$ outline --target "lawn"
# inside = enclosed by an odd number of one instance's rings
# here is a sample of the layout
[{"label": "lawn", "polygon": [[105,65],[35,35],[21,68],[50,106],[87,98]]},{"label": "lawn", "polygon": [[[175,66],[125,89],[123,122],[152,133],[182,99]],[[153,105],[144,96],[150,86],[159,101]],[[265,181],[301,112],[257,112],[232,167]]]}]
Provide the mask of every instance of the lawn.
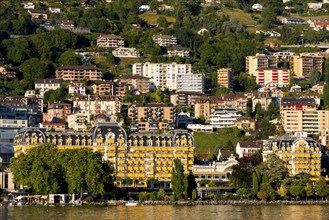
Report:
[{"label": "lawn", "polygon": [[173,23],[177,20],[175,18],[170,16],[160,15],[149,13],[144,13],[138,16],[143,19],[144,20],[145,20],[150,24],[157,24],[158,22],[157,23],[158,18],[162,16],[166,18],[167,22],[169,22]]},{"label": "lawn", "polygon": [[233,9],[225,8],[221,8],[219,12],[218,11],[218,15],[227,15],[231,18],[238,20],[241,24],[248,25],[257,25],[257,23],[251,16],[251,14],[249,14],[239,9]]},{"label": "lawn", "polygon": [[194,137],[196,149],[195,147],[195,153],[209,153],[217,155],[217,147],[225,147],[228,141],[232,142],[235,147],[238,139],[233,136],[233,135],[234,134],[230,135],[222,133],[212,133],[194,132]]}]

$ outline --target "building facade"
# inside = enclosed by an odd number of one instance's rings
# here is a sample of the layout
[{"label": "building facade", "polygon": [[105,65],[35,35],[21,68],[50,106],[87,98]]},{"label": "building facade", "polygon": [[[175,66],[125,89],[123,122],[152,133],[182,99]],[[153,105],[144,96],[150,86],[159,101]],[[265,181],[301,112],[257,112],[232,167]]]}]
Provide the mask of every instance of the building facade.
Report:
[{"label": "building facade", "polygon": [[168,88],[170,90],[176,90],[177,88],[177,79],[178,75],[192,74],[191,69],[191,64],[163,63],[152,63],[146,62],[148,63],[139,63],[133,64],[133,75],[140,75],[149,78],[151,83],[156,87],[162,89]]},{"label": "building facade", "polygon": [[321,145],[315,142],[315,141],[308,137],[284,136],[277,140],[271,140],[264,144],[263,151],[263,160],[266,161],[270,155],[276,155],[285,162],[288,169],[290,175],[296,175],[302,173],[304,173],[319,177],[320,177],[321,173]]},{"label": "building facade", "polygon": [[86,96],[82,96],[76,97],[74,101],[73,100],[73,105],[74,111],[80,111],[80,110],[84,111],[88,114],[94,115],[103,114],[107,116],[108,117],[115,117],[116,113],[121,111],[121,102],[119,98],[114,96],[104,95],[88,95]]},{"label": "building facade", "polygon": [[229,127],[233,127],[239,117],[241,117],[241,115],[236,113],[238,112],[234,109],[229,109],[215,108],[214,112],[210,115],[209,119],[210,121],[210,125],[211,125],[215,128],[222,128]]},{"label": "building facade", "polygon": [[124,47],[124,39],[122,37],[114,35],[102,35],[97,38],[97,46],[100,47],[109,48],[113,48]]},{"label": "building facade", "polygon": [[37,79],[34,81],[35,85],[35,89],[38,90],[41,97],[44,97],[44,94],[48,91],[52,90],[56,90],[60,88],[61,88],[62,80],[60,79]]},{"label": "building facade", "polygon": [[154,43],[162,47],[166,47],[173,46],[177,44],[177,40],[176,37],[168,35],[164,35],[161,34],[157,35],[153,35],[153,39]]},{"label": "building facade", "polygon": [[102,73],[101,69],[94,66],[63,66],[56,68],[56,73],[55,71],[56,79],[68,80],[72,81],[77,80],[77,81],[88,80],[101,80],[102,78]]},{"label": "building facade", "polygon": [[289,69],[283,68],[262,68],[256,70],[256,83],[260,85],[265,86],[269,84],[275,85],[279,87],[288,86],[290,81],[290,73]]},{"label": "building facade", "polygon": [[127,91],[131,89],[130,88],[127,84],[120,82],[107,81],[103,80],[105,81],[97,81],[92,85],[93,93],[97,95],[108,95],[112,96],[123,97],[125,96]]},{"label": "building facade", "polygon": [[148,93],[150,90],[150,79],[147,77],[142,76],[138,75],[132,75],[134,76],[126,75],[122,75],[118,78],[118,82],[124,83],[130,86],[132,91],[133,90],[138,91],[143,94]]},{"label": "building facade", "polygon": [[69,116],[72,112],[72,106],[71,104],[63,103],[55,103],[48,105],[47,113],[43,113],[43,121],[46,122],[59,122],[60,119],[65,119],[66,121],[68,114]]},{"label": "building facade", "polygon": [[194,153],[194,140],[192,135],[186,131],[175,131],[159,134],[139,133],[127,134],[126,131],[115,123],[101,123],[92,128],[89,132],[76,132],[72,133],[68,132],[64,133],[60,132],[46,132],[39,129],[29,128],[20,132],[15,138],[15,156],[26,152],[30,149],[36,146],[47,143],[52,143],[56,145],[58,149],[71,149],[88,148],[94,151],[100,151],[105,160],[112,162],[114,167],[114,174],[116,178],[116,185],[125,187],[123,180],[129,177],[134,181],[133,187],[146,187],[147,178],[155,178],[168,184],[171,180],[171,171],[173,168],[173,161],[176,157],[181,160],[186,173],[192,171]]},{"label": "building facade", "polygon": [[84,84],[82,83],[70,83],[68,89],[69,94],[73,94],[74,96],[74,94],[81,95],[86,95],[86,88]]},{"label": "building facade", "polygon": [[233,88],[234,83],[233,82],[233,72],[231,68],[221,68],[217,70],[217,82],[219,87],[225,87],[232,90]]},{"label": "building facade", "polygon": [[141,121],[148,122],[175,122],[176,116],[176,111],[175,107],[171,104],[163,103],[150,103],[148,104],[132,104],[128,109],[128,116],[132,121],[139,122],[143,122]]},{"label": "building facade", "polygon": [[313,70],[314,70],[318,71],[321,75],[323,72],[323,58],[324,58],[321,54],[317,53],[301,53],[303,54],[292,56],[290,59],[290,68],[291,70],[297,77],[302,78],[309,78]]},{"label": "building facade", "polygon": [[173,46],[167,50],[167,56],[170,57],[177,57],[188,58],[190,56],[190,52],[188,48],[183,47],[179,45],[174,45],[176,46]]},{"label": "building facade", "polygon": [[196,102],[196,100],[203,98],[206,98],[207,96],[206,94],[198,92],[177,92],[171,95],[170,96],[171,103],[175,106],[194,106]]},{"label": "building facade", "polygon": [[183,91],[188,92],[197,92],[204,93],[204,78],[203,74],[184,74],[180,75],[181,74],[177,75],[177,86],[176,91],[181,92]]},{"label": "building facade", "polygon": [[272,55],[256,54],[256,56],[247,56],[246,59],[246,71],[249,75],[256,76],[257,70],[257,69],[266,68],[277,68],[278,66],[278,59],[277,57]]},{"label": "building facade", "polygon": [[136,48],[130,48],[120,47],[112,51],[113,56],[123,58],[138,58],[140,57],[140,53],[138,52]]}]

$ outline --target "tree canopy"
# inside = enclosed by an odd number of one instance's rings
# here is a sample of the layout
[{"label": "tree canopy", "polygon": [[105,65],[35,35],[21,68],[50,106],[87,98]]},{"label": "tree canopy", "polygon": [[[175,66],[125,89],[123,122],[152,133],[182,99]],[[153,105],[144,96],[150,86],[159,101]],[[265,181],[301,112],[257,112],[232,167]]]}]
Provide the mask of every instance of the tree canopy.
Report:
[{"label": "tree canopy", "polygon": [[100,194],[109,193],[113,188],[113,182],[111,174],[113,173],[113,167],[109,162],[103,161],[101,153],[97,152],[93,152],[89,149],[58,150],[54,145],[48,144],[41,145],[30,150],[26,154],[21,154],[17,157],[11,159],[10,168],[14,176],[14,183],[17,185],[21,185],[26,186],[31,193],[37,194],[60,193],[81,193],[81,191],[86,192]]}]

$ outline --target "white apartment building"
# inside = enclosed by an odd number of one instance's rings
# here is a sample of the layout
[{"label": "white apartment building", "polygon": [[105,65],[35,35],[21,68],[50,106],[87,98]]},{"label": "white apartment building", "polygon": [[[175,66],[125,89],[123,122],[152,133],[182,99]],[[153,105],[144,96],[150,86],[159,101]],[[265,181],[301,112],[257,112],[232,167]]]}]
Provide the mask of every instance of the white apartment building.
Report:
[{"label": "white apartment building", "polygon": [[73,94],[86,95],[86,88],[84,84],[82,83],[72,83],[70,84],[69,85],[68,90],[69,94]]},{"label": "white apartment building", "polygon": [[60,88],[61,86],[62,80],[60,79],[37,79],[33,82],[35,82],[35,89],[38,90],[41,97],[44,97],[44,95],[47,91],[51,90],[55,90]]},{"label": "white apartment building", "polygon": [[204,93],[204,78],[203,74],[187,74],[183,75],[177,75],[177,90],[178,92],[182,91],[187,92],[197,92]]},{"label": "white apartment building", "polygon": [[212,114],[210,116],[210,125],[211,125],[215,128],[222,128],[229,127],[233,127],[238,118],[242,116],[241,115],[236,113],[238,112],[234,109],[228,109],[216,108]]},{"label": "white apartment building", "polygon": [[119,47],[112,51],[113,56],[123,58],[138,58],[140,57],[140,53],[135,49],[137,48],[131,48]]},{"label": "white apartment building", "polygon": [[176,37],[168,35],[164,35],[161,34],[157,35],[153,35],[153,37],[152,37],[155,44],[160,45],[158,46],[164,47],[173,46],[177,44],[177,40]]},{"label": "white apartment building", "polygon": [[85,131],[88,129],[88,125],[89,125],[91,121],[90,120],[90,113],[89,115],[87,111],[79,111],[76,113],[72,114],[67,117],[68,127],[74,130],[75,131]]},{"label": "white apartment building", "polygon": [[324,128],[321,132],[319,138],[321,142],[321,144],[325,146],[329,146],[329,128]]},{"label": "white apartment building", "polygon": [[132,70],[133,75],[139,75],[150,78],[151,85],[152,84],[156,87],[162,89],[168,88],[170,90],[177,90],[177,81],[178,75],[181,75],[192,74],[191,69],[191,64],[164,63],[151,63],[147,62],[145,63],[139,63],[133,64],[133,72]]},{"label": "white apartment building", "polygon": [[111,116],[115,116],[116,112],[120,112],[121,105],[120,107],[120,102],[117,98],[113,96],[103,95],[91,95],[93,96],[87,95],[89,96],[82,96],[76,97],[76,98],[73,102],[74,111],[75,110],[81,111],[80,110],[84,111],[88,114],[96,115],[99,114],[103,114],[109,117]]},{"label": "white apartment building", "polygon": [[279,87],[281,87],[289,85],[290,76],[290,72],[289,69],[281,68],[262,68],[256,70],[256,80],[257,84],[265,86],[266,85],[270,84],[275,85]]}]

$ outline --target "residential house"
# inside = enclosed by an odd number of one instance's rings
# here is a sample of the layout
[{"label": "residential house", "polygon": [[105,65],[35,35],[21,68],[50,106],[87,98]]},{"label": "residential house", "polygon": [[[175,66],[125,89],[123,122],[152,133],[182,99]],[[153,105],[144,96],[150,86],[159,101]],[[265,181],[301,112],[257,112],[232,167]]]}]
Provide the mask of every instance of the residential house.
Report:
[{"label": "residential house", "polygon": [[55,72],[56,78],[57,79],[68,80],[73,81],[75,80],[80,81],[85,80],[89,80],[93,81],[102,79],[102,71],[101,69],[94,66],[60,66],[62,67],[57,67]]},{"label": "residential house", "polygon": [[303,24],[301,25],[305,24],[305,20],[301,18],[287,17],[283,17],[281,20],[282,24],[293,24],[291,25]]},{"label": "residential house", "polygon": [[62,119],[66,120],[68,115],[70,115],[72,112],[72,105],[67,103],[54,103],[52,104],[48,104],[47,112],[45,113],[43,113],[43,122],[59,122],[60,119]]},{"label": "residential house", "polygon": [[233,84],[234,86],[233,77],[233,72],[231,68],[221,68],[217,70],[217,83],[219,87],[225,87],[229,89],[233,90]]},{"label": "residential house", "polygon": [[150,6],[148,5],[141,5],[139,8],[139,12],[142,13],[147,11],[150,10]]},{"label": "residential house", "polygon": [[48,9],[50,13],[61,13],[61,9],[59,8],[49,7],[49,9]]},{"label": "residential house", "polygon": [[254,153],[262,149],[262,145],[261,142],[257,141],[251,142],[238,141],[236,147],[236,154],[237,154],[239,158],[248,157],[249,157]]},{"label": "residential house", "polygon": [[0,66],[0,75],[5,76],[9,78],[15,78],[16,76],[16,72],[13,68],[5,66]]},{"label": "residential house", "polygon": [[86,111],[77,111],[77,112],[70,115],[69,114],[67,118],[68,126],[69,128],[74,130],[75,131],[87,131],[89,126],[91,125],[90,114]]},{"label": "residential house", "polygon": [[323,73],[323,60],[324,56],[319,53],[301,53],[300,55],[296,55],[291,57],[290,62],[290,68],[291,70],[297,77],[302,78],[309,78],[312,72],[312,71],[316,70],[317,71],[321,74]]},{"label": "residential house", "polygon": [[279,61],[288,60],[290,60],[290,57],[294,56],[295,54],[294,52],[288,51],[283,51],[279,52],[274,52],[273,55],[277,57]]},{"label": "residential house", "polygon": [[320,142],[321,140],[321,145],[328,146],[329,146],[329,128],[324,128],[323,130],[322,128],[319,138]]},{"label": "residential house", "polygon": [[323,3],[319,2],[317,3],[308,3],[308,8],[310,9],[317,10],[322,8]]},{"label": "residential house", "polygon": [[44,97],[44,94],[48,91],[52,90],[56,90],[60,88],[61,88],[62,80],[60,79],[38,79],[34,80],[35,89],[38,90],[41,97]]},{"label": "residential house", "polygon": [[191,64],[164,63],[151,63],[148,62],[144,63],[137,63],[133,64],[133,72],[132,70],[133,75],[139,75],[150,78],[151,86],[152,89],[152,85],[163,90],[167,88],[170,90],[177,90],[177,84],[178,78],[177,80],[178,75],[192,74],[191,70],[192,66]]},{"label": "residential house", "polygon": [[161,34],[157,35],[153,35],[153,39],[154,43],[162,47],[168,47],[173,46],[177,44],[177,40],[176,37],[169,35],[164,35]]},{"label": "residential house", "polygon": [[177,92],[175,93],[170,95],[170,102],[175,106],[194,106],[196,101],[197,100],[201,98],[206,98],[207,96],[206,94],[198,92]]},{"label": "residential house", "polygon": [[256,128],[256,124],[255,120],[249,117],[242,116],[238,118],[237,119],[235,122],[233,127],[236,127],[243,130],[255,130]]},{"label": "residential house", "polygon": [[44,19],[48,19],[48,15],[46,11],[42,10],[30,9],[29,8],[28,13],[31,15],[32,19],[37,19],[41,18]]},{"label": "residential house", "polygon": [[260,4],[259,3],[255,3],[251,8],[253,9],[251,10],[262,11],[264,10],[264,7]]},{"label": "residential house", "polygon": [[107,81],[103,80],[105,81],[97,81],[92,85],[93,93],[99,95],[107,95],[120,97],[124,97],[129,89],[128,85],[124,83],[120,82]]},{"label": "residential house", "polygon": [[288,169],[290,176],[301,174],[308,174],[319,177],[321,176],[321,145],[315,142],[312,138],[304,136],[290,136],[286,135],[278,139],[265,142],[263,149],[263,160],[266,161],[271,155],[275,155],[285,162],[284,163]]},{"label": "residential house", "polygon": [[124,39],[122,37],[114,35],[102,35],[97,38],[97,46],[100,47],[109,48],[113,48],[124,47]]},{"label": "residential house", "polygon": [[86,95],[86,88],[84,84],[85,83],[74,82],[69,84],[68,89],[69,94],[71,94],[76,95],[74,94],[81,95]]},{"label": "residential house", "polygon": [[256,56],[247,56],[246,59],[246,70],[249,75],[256,76],[257,70],[257,69],[266,68],[278,68],[278,59],[276,56],[270,55],[260,54],[256,54]]},{"label": "residential house", "polygon": [[23,8],[26,9],[35,9],[35,6],[33,2],[26,2],[28,3],[23,3]]},{"label": "residential house", "polygon": [[45,122],[44,121],[41,125],[41,128],[45,128],[47,132],[48,131],[63,132],[65,132],[65,124],[63,123],[46,122]]},{"label": "residential house", "polygon": [[170,57],[179,57],[186,58],[190,56],[190,52],[188,48],[183,47],[180,45],[175,45],[173,46],[169,48],[168,48],[167,52],[167,56]]},{"label": "residential house", "polygon": [[268,91],[253,93],[252,98],[251,96],[252,102],[252,108],[254,112],[255,110],[255,108],[258,103],[260,103],[262,110],[268,111],[267,110],[269,105],[272,101],[271,91],[268,90]]},{"label": "residential house", "polygon": [[135,49],[137,48],[131,48],[119,47],[112,51],[113,56],[123,58],[138,58],[140,57],[140,53]]},{"label": "residential house", "polygon": [[116,118],[116,113],[120,112],[121,110],[121,103],[119,98],[114,96],[104,95],[88,95],[86,96],[82,96],[76,97],[74,101],[73,102],[73,107],[75,112],[78,111],[84,111],[88,114],[94,115],[103,114],[107,117],[111,117],[110,120],[115,122]]},{"label": "residential house", "polygon": [[129,85],[133,91],[137,91],[142,94],[148,93],[150,90],[150,79],[147,77],[146,77],[139,75],[132,75],[134,76],[128,75],[122,75],[116,79],[120,82],[124,84]]}]

